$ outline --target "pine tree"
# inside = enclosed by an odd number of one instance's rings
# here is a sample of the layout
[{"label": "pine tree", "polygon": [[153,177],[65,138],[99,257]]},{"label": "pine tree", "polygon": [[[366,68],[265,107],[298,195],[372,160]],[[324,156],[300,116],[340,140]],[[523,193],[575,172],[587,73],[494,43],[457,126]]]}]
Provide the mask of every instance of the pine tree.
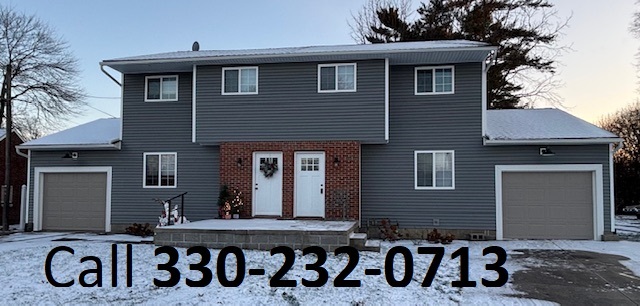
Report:
[{"label": "pine tree", "polygon": [[495,66],[489,70],[488,79],[488,108],[512,108],[530,106],[536,98],[544,98],[555,104],[559,101],[553,90],[558,84],[552,79],[555,72],[554,58],[564,49],[555,45],[559,32],[567,23],[552,23],[555,16],[552,4],[545,0],[430,0],[427,4],[423,3],[417,11],[419,18],[413,21],[402,19],[397,8],[389,7],[379,9],[377,13],[381,26],[371,26],[366,37],[370,43],[385,43],[403,41],[420,41],[462,39],[485,42],[498,47],[497,60]]}]

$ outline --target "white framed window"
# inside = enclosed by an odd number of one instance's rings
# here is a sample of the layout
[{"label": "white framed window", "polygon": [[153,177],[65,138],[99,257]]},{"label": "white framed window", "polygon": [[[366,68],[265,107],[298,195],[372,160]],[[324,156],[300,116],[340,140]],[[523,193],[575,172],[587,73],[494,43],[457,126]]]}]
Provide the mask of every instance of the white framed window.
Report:
[{"label": "white framed window", "polygon": [[439,66],[437,67],[416,67],[415,72],[414,81],[415,95],[451,94],[454,94],[454,82],[455,84],[454,70],[454,66]]},{"label": "white framed window", "polygon": [[448,151],[414,151],[414,167],[415,189],[455,189],[455,154],[453,150]]},{"label": "white framed window", "polygon": [[258,94],[258,67],[229,67],[222,69],[222,94],[225,95],[252,94]]},{"label": "white framed window", "polygon": [[177,185],[177,153],[173,152],[161,152],[157,153],[144,153],[143,156],[143,188],[175,188]]},{"label": "white framed window", "polygon": [[356,63],[348,63],[344,64],[318,64],[318,92],[356,92],[357,74],[357,67]]},{"label": "white framed window", "polygon": [[147,76],[145,79],[145,101],[148,102],[177,101],[178,99],[178,75],[170,75],[168,76]]}]

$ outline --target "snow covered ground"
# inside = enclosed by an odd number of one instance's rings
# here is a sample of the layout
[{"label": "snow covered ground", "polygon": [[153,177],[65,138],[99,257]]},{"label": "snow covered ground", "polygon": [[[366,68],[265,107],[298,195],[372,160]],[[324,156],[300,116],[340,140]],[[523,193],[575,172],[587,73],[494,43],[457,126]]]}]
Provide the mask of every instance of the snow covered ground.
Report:
[{"label": "snow covered ground", "polygon": [[640,241],[640,220],[634,215],[617,215],[615,222],[616,222],[615,227],[618,235],[624,239],[638,241]]},{"label": "snow covered ground", "polygon": [[[492,280],[497,277],[495,272],[485,270],[485,265],[495,262],[495,255],[482,256],[483,248],[495,245],[505,248],[510,255],[519,249],[570,249],[619,254],[630,258],[625,264],[640,277],[640,242],[550,241],[495,241],[479,242],[457,241],[446,247],[446,253],[431,287],[423,288],[421,284],[433,255],[419,255],[412,241],[384,243],[382,253],[361,252],[358,265],[348,278],[362,280],[360,288],[335,288],[332,281],[346,265],[348,257],[328,255],[325,265],[329,275],[329,283],[319,288],[303,287],[300,281],[303,277],[312,280],[317,278],[316,272],[304,270],[305,264],[316,262],[315,258],[297,251],[293,267],[284,278],[298,280],[298,286],[291,288],[270,288],[269,279],[283,264],[283,255],[271,256],[269,252],[244,250],[247,268],[265,268],[266,276],[246,276],[238,288],[222,287],[217,279],[215,266],[219,250],[211,250],[211,262],[206,266],[213,271],[213,280],[209,286],[202,288],[191,288],[184,283],[186,277],[196,280],[201,278],[200,272],[189,270],[189,264],[200,261],[199,255],[186,256],[186,249],[178,249],[180,257],[176,266],[182,274],[182,280],[173,288],[160,288],[153,285],[153,278],[167,279],[169,273],[157,270],[156,264],[167,262],[167,255],[154,256],[155,245],[147,244],[151,239],[120,235],[66,234],[56,233],[19,233],[0,238],[0,296],[18,304],[140,304],[245,304],[306,305],[337,304],[342,305],[423,304],[443,305],[454,304],[480,304],[541,305],[549,302],[512,297],[518,294],[509,283],[499,288],[485,288],[479,283],[482,277]],[[415,270],[412,282],[405,288],[395,288],[388,285],[383,272],[381,276],[364,276],[364,268],[384,268],[385,254],[393,246],[404,246],[412,251]],[[459,279],[459,259],[451,259],[451,253],[462,247],[469,247],[470,280],[478,282],[477,288],[453,288],[450,282]],[[78,276],[83,270],[96,268],[94,262],[79,263],[83,256],[98,256],[103,263],[103,287],[83,288],[78,283]],[[54,247],[62,245],[74,248],[75,254],[60,252],[53,258],[52,267],[54,277],[62,283],[75,278],[75,285],[65,288],[54,287],[46,279],[44,269],[45,258]],[[133,287],[125,287],[125,274],[126,260],[124,243],[133,243]],[[115,242],[119,243],[118,280],[119,287],[111,288],[111,244]],[[524,267],[510,256],[504,266],[511,275]],[[404,272],[404,261],[397,255],[394,266],[395,277],[400,280]],[[230,279],[235,276],[235,261],[231,255],[225,264]],[[423,243],[419,246],[441,246]]]}]

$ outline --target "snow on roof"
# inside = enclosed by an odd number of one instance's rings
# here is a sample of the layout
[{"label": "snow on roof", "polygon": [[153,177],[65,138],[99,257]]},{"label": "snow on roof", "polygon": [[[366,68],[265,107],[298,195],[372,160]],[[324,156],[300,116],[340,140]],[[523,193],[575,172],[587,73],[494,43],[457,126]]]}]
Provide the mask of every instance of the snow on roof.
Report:
[{"label": "snow on roof", "polygon": [[65,130],[24,143],[18,147],[26,149],[61,149],[84,148],[115,148],[120,139],[120,118],[112,118],[108,119],[100,119],[90,122]]},{"label": "snow on roof", "polygon": [[495,143],[513,141],[517,142],[519,141],[523,142],[539,140],[568,140],[589,141],[605,143],[619,140],[618,136],[583,120],[573,116],[561,110],[557,109],[545,108],[547,109],[525,109],[491,110],[487,110],[487,126],[486,135],[488,138],[487,142],[495,141]]},{"label": "snow on roof", "polygon": [[215,57],[254,56],[282,56],[316,54],[345,53],[387,52],[389,51],[412,51],[428,49],[446,49],[465,48],[492,47],[487,43],[465,40],[443,40],[438,41],[399,42],[382,44],[359,44],[293,47],[237,50],[213,50],[191,51],[181,51],[135,56],[105,60],[103,63],[127,61],[164,60],[190,59]]}]

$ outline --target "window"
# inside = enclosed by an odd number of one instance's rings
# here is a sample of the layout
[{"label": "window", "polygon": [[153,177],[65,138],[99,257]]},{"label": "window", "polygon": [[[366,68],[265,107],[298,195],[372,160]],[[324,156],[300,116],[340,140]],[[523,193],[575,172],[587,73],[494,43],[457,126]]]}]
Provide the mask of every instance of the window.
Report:
[{"label": "window", "polygon": [[258,94],[258,67],[240,67],[238,68],[223,68],[222,94]]},{"label": "window", "polygon": [[318,65],[318,92],[350,92],[356,91],[356,63],[351,63],[349,64],[322,64]]},{"label": "window", "polygon": [[178,76],[150,76],[145,79],[146,83],[145,90],[145,101],[177,101],[178,93]]},{"label": "window", "polygon": [[301,158],[301,171],[319,171],[320,159],[318,158]]},{"label": "window", "polygon": [[455,171],[454,160],[454,151],[415,151],[414,161],[415,167],[415,189],[454,189],[455,185],[455,179],[454,175]]},{"label": "window", "polygon": [[144,187],[148,187],[167,188],[176,187],[177,165],[176,161],[177,157],[177,153],[144,153]]},{"label": "window", "polygon": [[415,95],[432,94],[449,94],[454,93],[454,69],[451,65],[447,67],[416,67],[415,72]]}]

